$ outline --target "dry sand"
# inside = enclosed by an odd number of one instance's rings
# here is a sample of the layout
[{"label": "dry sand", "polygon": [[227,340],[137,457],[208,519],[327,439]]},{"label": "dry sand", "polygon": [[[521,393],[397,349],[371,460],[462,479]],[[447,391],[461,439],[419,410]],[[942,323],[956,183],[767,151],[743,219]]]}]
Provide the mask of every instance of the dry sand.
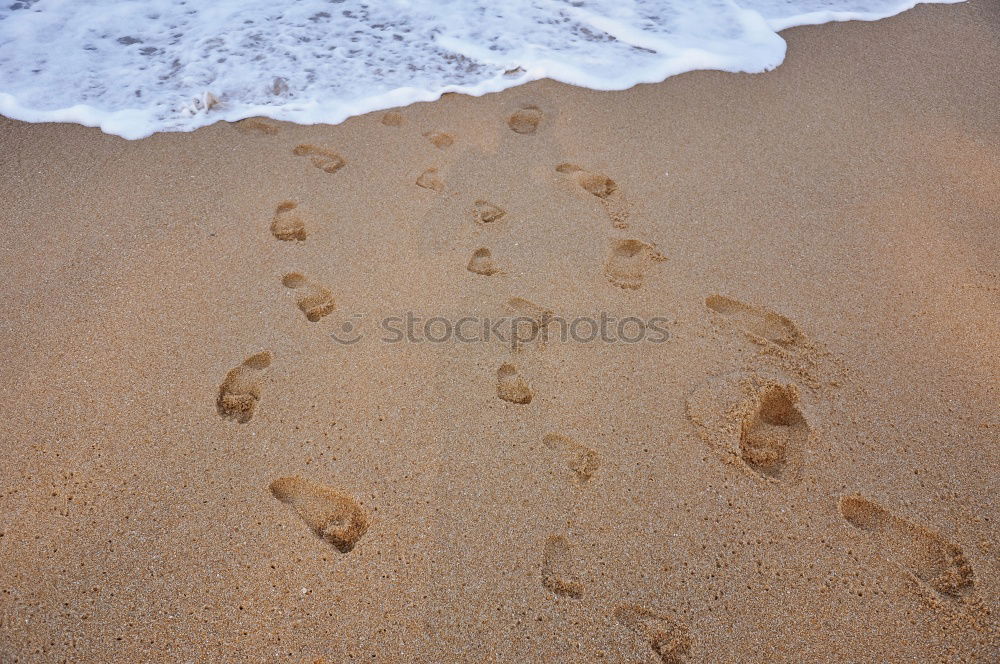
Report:
[{"label": "dry sand", "polygon": [[[480,99],[457,96],[323,127],[253,121],[129,142],[78,126],[0,122],[0,262],[3,266],[0,384],[0,661],[453,662],[861,662],[998,661],[998,355],[1000,296],[1000,12],[996,3],[976,0],[958,6],[925,6],[886,21],[793,29],[787,62],[773,73],[752,76],[699,72],[622,92],[603,94],[544,81]],[[513,351],[500,343],[381,343],[378,319],[410,310],[429,316],[525,314],[540,331],[562,315],[664,316],[671,336],[666,344],[534,343]],[[331,339],[349,321],[368,334],[352,346]]]}]

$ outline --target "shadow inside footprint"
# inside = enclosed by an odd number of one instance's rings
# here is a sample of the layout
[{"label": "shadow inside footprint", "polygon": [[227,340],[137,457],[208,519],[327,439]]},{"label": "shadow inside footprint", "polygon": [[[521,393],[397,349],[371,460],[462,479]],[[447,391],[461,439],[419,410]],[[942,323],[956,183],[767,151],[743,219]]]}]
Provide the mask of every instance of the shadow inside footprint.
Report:
[{"label": "shadow inside footprint", "polygon": [[735,324],[756,341],[766,340],[783,347],[787,347],[803,343],[805,338],[795,323],[786,317],[764,308],[753,306],[735,299],[716,294],[708,297],[705,302],[709,309]]},{"label": "shadow inside footprint", "polygon": [[642,606],[631,604],[624,604],[614,608],[613,617],[622,625],[645,640],[664,664],[681,664],[688,661],[692,645],[692,639],[686,625],[673,618]]},{"label": "shadow inside footprint", "polygon": [[270,366],[272,357],[270,353],[265,351],[248,357],[238,366],[229,371],[219,388],[217,400],[217,412],[225,419],[235,420],[240,423],[247,423],[252,417],[260,397],[260,386],[261,372]]},{"label": "shadow inside footprint", "polygon": [[308,156],[313,165],[327,173],[334,173],[346,165],[346,161],[337,153],[330,150],[307,144],[300,144],[293,150],[293,154],[297,156]]},{"label": "shadow inside footprint", "polygon": [[473,216],[477,223],[484,224],[490,224],[498,221],[505,216],[506,212],[504,209],[490,202],[481,199],[474,202],[473,209]]},{"label": "shadow inside footprint", "polygon": [[499,398],[505,401],[516,404],[523,405],[530,403],[533,397],[533,392],[525,379],[520,375],[516,366],[510,363],[504,363],[497,371],[497,393]]},{"label": "shadow inside footprint", "polygon": [[487,247],[475,249],[467,265],[467,270],[479,275],[490,276],[498,273],[499,271],[493,260],[491,252]]},{"label": "shadow inside footprint", "polygon": [[368,517],[360,506],[352,497],[325,486],[296,476],[279,478],[270,484],[270,491],[280,501],[293,507],[299,516],[315,534],[332,545],[342,553],[349,553],[368,528]]},{"label": "shadow inside footprint", "polygon": [[624,229],[628,227],[628,220],[632,207],[623,195],[615,181],[605,175],[584,170],[582,167],[569,163],[563,163],[556,166],[556,171],[574,178],[577,184],[585,191],[598,198],[615,228]]},{"label": "shadow inside footprint", "polygon": [[511,130],[519,134],[527,135],[534,134],[537,130],[543,116],[542,112],[537,106],[529,105],[513,113],[508,119],[507,123]]},{"label": "shadow inside footprint", "polygon": [[799,403],[799,388],[780,372],[739,371],[707,379],[688,396],[686,403],[686,416],[695,425],[698,434],[724,461],[736,463],[754,476],[764,481],[794,484],[801,478],[812,429]]},{"label": "shadow inside footprint", "polygon": [[961,548],[929,529],[911,522],[890,512],[878,504],[856,494],[842,497],[839,503],[840,514],[853,526],[870,535],[884,552],[906,571],[938,593],[949,598],[959,598],[972,592],[974,588],[974,573]]},{"label": "shadow inside footprint", "polygon": [[304,241],[307,237],[307,230],[304,222],[300,215],[296,213],[297,203],[290,201],[284,201],[278,205],[270,227],[272,235],[277,239],[284,241]]},{"label": "shadow inside footprint", "polygon": [[647,273],[653,262],[666,259],[649,244],[635,239],[614,240],[605,263],[604,272],[610,283],[621,288],[631,290],[638,289],[643,283]]},{"label": "shadow inside footprint", "polygon": [[296,304],[310,322],[316,322],[330,313],[335,309],[335,302],[330,291],[326,288],[310,281],[302,274],[293,272],[285,275],[282,280],[282,284],[286,287],[297,291]]},{"label": "shadow inside footprint", "polygon": [[543,443],[547,448],[556,452],[562,457],[568,469],[572,471],[577,482],[583,484],[589,481],[596,472],[600,465],[600,457],[595,451],[577,442],[569,436],[557,433],[551,433],[543,436]]},{"label": "shadow inside footprint", "polygon": [[562,536],[551,536],[546,539],[543,550],[541,572],[542,583],[545,588],[559,596],[575,599],[583,598],[584,586],[575,572],[571,546],[568,540]]},{"label": "shadow inside footprint", "polygon": [[568,163],[562,163],[556,167],[556,171],[565,174],[569,174],[574,176],[578,184],[585,190],[598,198],[605,199],[618,191],[618,186],[612,179],[604,175],[590,172],[574,164]]},{"label": "shadow inside footprint", "polygon": [[795,405],[798,400],[798,389],[793,385],[767,384],[756,395],[756,407],[743,419],[739,444],[741,456],[748,466],[765,476],[781,480],[790,457],[806,447],[809,431],[806,421]]}]

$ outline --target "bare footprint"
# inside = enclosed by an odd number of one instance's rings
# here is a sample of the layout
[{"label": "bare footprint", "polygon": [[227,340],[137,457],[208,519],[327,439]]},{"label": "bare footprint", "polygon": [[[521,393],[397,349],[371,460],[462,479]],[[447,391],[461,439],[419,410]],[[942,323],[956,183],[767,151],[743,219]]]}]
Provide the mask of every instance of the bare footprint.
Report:
[{"label": "bare footprint", "polygon": [[520,374],[516,366],[510,363],[504,363],[497,371],[497,393],[499,398],[508,402],[522,405],[529,404],[533,397],[533,393],[527,382]]},{"label": "bare footprint", "polygon": [[507,308],[518,316],[529,319],[535,324],[538,329],[546,327],[554,317],[554,312],[549,308],[535,303],[525,298],[519,297],[511,297],[506,302]]},{"label": "bare footprint", "polygon": [[615,181],[605,175],[587,171],[577,165],[569,163],[562,163],[556,167],[556,171],[571,176],[582,189],[598,198],[605,211],[615,228],[624,229],[628,227],[628,221],[631,211],[631,205],[624,196]]},{"label": "bare footprint", "polygon": [[330,291],[326,288],[310,281],[302,274],[293,272],[285,275],[282,280],[282,284],[286,287],[297,291],[296,304],[310,322],[316,322],[330,313],[335,309],[335,302]]},{"label": "bare footprint", "polygon": [[743,417],[739,444],[741,456],[748,466],[765,476],[781,480],[789,463],[808,444],[809,428],[804,418],[796,406],[799,396],[796,386],[767,383],[760,388],[750,410]]},{"label": "bare footprint", "polygon": [[450,134],[442,132],[428,132],[423,134],[436,148],[443,149],[452,146],[454,143],[454,137]]},{"label": "bare footprint", "polygon": [[499,271],[493,260],[491,251],[486,247],[475,249],[467,265],[467,270],[476,274],[487,276],[498,274]]},{"label": "bare footprint", "polygon": [[490,224],[498,221],[506,215],[506,211],[502,208],[490,202],[481,199],[475,201],[472,211],[475,220],[481,224]]},{"label": "bare footprint", "polygon": [[270,491],[280,501],[293,507],[299,516],[314,533],[332,545],[342,553],[349,553],[367,530],[369,523],[366,513],[352,497],[320,484],[296,476],[279,478],[270,484]]},{"label": "bare footprint", "polygon": [[391,111],[384,114],[381,119],[381,123],[386,126],[397,127],[401,126],[404,122],[404,117],[400,112]]},{"label": "bare footprint", "polygon": [[235,123],[236,128],[243,133],[255,133],[265,135],[276,135],[280,130],[275,126],[258,118],[248,118]]},{"label": "bare footprint", "polygon": [[614,609],[613,616],[622,625],[648,642],[651,648],[665,664],[681,664],[688,661],[692,645],[692,640],[687,626],[674,618],[639,605],[623,604]]},{"label": "bare footprint", "polygon": [[521,345],[537,341],[540,348],[544,348],[547,341],[548,326],[555,316],[552,310],[520,297],[511,297],[506,302],[506,308],[514,314],[514,318],[511,322],[512,332],[512,348],[517,351]]},{"label": "bare footprint", "polygon": [[297,203],[290,201],[284,201],[278,205],[270,227],[272,235],[276,238],[283,241],[304,241],[308,233],[304,222],[300,215],[296,213]]},{"label": "bare footprint", "polygon": [[842,497],[839,502],[839,509],[842,515],[850,524],[871,536],[884,553],[910,574],[943,596],[954,599],[960,598],[974,591],[974,573],[961,548],[930,529],[911,522],[890,512],[874,502],[856,494]]},{"label": "bare footprint", "polygon": [[422,173],[416,180],[416,184],[421,187],[427,189],[440,193],[444,191],[445,186],[443,181],[438,177],[438,168],[429,168]]},{"label": "bare footprint", "polygon": [[723,460],[737,464],[763,480],[793,483],[800,477],[805,452],[808,448],[811,429],[799,406],[799,394],[796,386],[775,375],[744,372],[737,372],[708,379],[687,398],[686,415],[696,427],[699,435]]},{"label": "bare footprint", "polygon": [[549,449],[560,455],[569,470],[573,472],[576,481],[581,484],[587,483],[597,471],[600,465],[600,457],[594,450],[579,443],[570,437],[559,433],[549,433],[543,437],[543,444]]},{"label": "bare footprint", "polygon": [[309,144],[299,144],[292,152],[297,156],[309,156],[312,164],[316,167],[328,173],[334,173],[346,165],[346,161],[336,152]]},{"label": "bare footprint", "polygon": [[247,423],[252,417],[260,397],[260,385],[261,373],[270,366],[272,358],[271,354],[265,351],[248,357],[238,366],[229,371],[220,386],[217,399],[217,411],[222,418],[234,420],[240,423]]},{"label": "bare footprint", "polygon": [[536,132],[543,117],[543,113],[537,106],[529,105],[515,112],[508,118],[507,123],[511,130],[519,134],[530,135]]},{"label": "bare footprint", "polygon": [[568,540],[562,536],[551,536],[546,539],[543,550],[541,570],[542,585],[547,589],[557,595],[574,599],[581,599],[585,588],[574,570],[574,563],[571,546]]},{"label": "bare footprint", "polygon": [[711,310],[737,326],[758,343],[766,341],[786,347],[804,343],[805,337],[794,323],[786,317],[764,308],[755,306],[725,296],[714,294],[705,299],[706,306]]},{"label": "bare footprint", "polygon": [[624,289],[638,289],[643,283],[647,273],[654,262],[666,260],[664,256],[650,244],[634,239],[615,240],[611,246],[604,268],[604,272],[610,283]]}]

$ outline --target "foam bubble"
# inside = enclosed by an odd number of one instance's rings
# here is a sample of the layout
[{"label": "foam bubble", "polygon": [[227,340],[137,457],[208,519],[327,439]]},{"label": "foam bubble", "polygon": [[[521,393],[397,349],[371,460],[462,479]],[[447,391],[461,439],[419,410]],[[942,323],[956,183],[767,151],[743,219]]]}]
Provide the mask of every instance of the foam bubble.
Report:
[{"label": "foam bubble", "polygon": [[309,0],[279,3],[268,0],[89,0],[16,0],[0,10],[0,113],[20,120],[77,122],[128,138],[140,138],[158,131],[187,131],[221,120],[231,121],[258,115],[301,123],[336,123],[354,115],[419,101],[432,101],[447,91],[481,95],[545,77],[600,90],[622,89],[697,69],[760,73],[779,65],[786,45],[776,31],[793,26],[853,19],[874,20],[907,10],[917,3],[910,0],[510,0],[499,4],[483,0]]}]

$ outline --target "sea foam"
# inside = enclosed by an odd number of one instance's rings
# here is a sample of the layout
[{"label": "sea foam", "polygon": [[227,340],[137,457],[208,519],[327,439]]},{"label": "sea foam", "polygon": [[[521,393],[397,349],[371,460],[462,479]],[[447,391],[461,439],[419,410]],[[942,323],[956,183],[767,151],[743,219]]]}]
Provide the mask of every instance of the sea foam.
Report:
[{"label": "sea foam", "polygon": [[785,56],[785,42],[776,32],[793,26],[847,20],[876,20],[914,7],[915,0],[505,0],[283,0],[10,0],[0,11],[0,114],[31,122],[65,121],[100,127],[103,131],[134,140],[159,131],[187,131],[221,120],[232,121],[256,115],[302,123],[337,123],[356,114],[435,99],[447,91],[481,95],[543,78],[601,90],[618,90],[698,69],[759,73],[777,67]]}]

